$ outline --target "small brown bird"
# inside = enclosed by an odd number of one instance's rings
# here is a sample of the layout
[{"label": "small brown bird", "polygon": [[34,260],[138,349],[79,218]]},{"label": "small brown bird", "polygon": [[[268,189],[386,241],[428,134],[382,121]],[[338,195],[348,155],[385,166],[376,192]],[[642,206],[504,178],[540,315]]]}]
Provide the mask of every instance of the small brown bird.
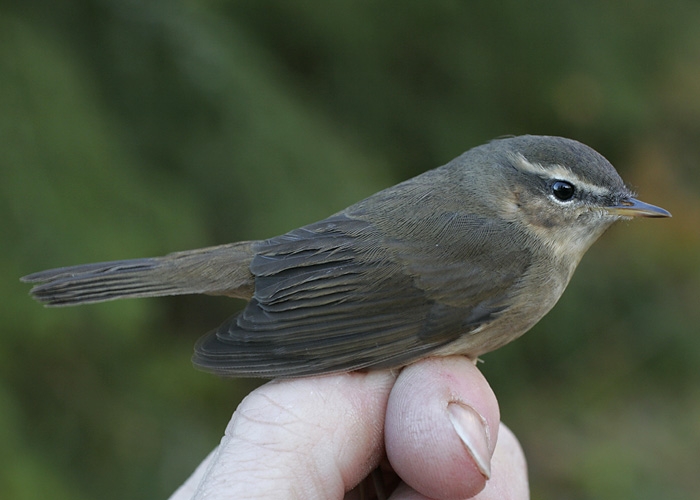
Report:
[{"label": "small brown bird", "polygon": [[510,342],[530,329],[560,298],[585,250],[617,219],[635,217],[670,217],[668,211],[636,200],[606,158],[579,142],[559,137],[525,136],[502,139],[471,149],[449,163],[380,192],[328,218],[267,240],[242,242],[148,258],[74,266],[44,271],[21,278],[35,284],[30,293],[38,300],[54,307],[126,298],[190,294],[224,295],[250,300],[244,310],[201,339],[195,347],[194,364],[203,369],[226,376],[291,377],[360,369],[398,367],[425,356],[461,354],[474,358]]}]

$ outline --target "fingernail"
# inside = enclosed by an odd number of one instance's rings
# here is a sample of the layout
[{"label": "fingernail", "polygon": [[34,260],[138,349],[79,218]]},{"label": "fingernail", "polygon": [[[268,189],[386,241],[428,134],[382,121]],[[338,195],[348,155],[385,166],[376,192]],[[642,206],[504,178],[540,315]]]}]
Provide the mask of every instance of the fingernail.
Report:
[{"label": "fingernail", "polygon": [[447,408],[450,420],[457,434],[474,461],[482,475],[488,480],[491,474],[490,463],[490,453],[489,449],[490,439],[490,434],[487,421],[472,407],[461,403],[450,403]]}]

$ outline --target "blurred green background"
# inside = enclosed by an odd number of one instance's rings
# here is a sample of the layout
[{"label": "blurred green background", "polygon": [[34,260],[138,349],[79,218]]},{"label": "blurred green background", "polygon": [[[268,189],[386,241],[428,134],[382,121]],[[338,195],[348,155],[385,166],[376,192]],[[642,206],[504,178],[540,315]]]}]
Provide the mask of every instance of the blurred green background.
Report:
[{"label": "blurred green background", "polygon": [[0,497],[6,499],[165,499],[217,443],[234,408],[257,381],[224,380],[193,370],[189,360],[194,341],[241,306],[227,299],[196,297],[128,301],[65,309],[44,309],[30,299],[18,277],[48,267],[159,254],[242,239],[267,238],[324,217],[380,189],[445,162],[469,148],[504,134],[536,133],[569,136],[593,146],[608,157],[644,200],[671,210],[674,218],[617,224],[590,250],[558,306],[522,340],[486,356],[482,367],[501,402],[502,418],[519,435],[529,461],[533,499],[695,499],[700,489],[700,31],[700,2],[687,0],[563,2],[554,0],[485,2],[259,1],[28,0],[0,3],[0,245],[2,335],[0,339]]}]

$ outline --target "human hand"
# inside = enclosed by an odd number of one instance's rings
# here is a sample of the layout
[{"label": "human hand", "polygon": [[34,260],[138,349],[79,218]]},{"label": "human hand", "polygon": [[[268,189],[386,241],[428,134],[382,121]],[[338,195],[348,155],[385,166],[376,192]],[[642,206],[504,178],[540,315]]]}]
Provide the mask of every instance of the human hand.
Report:
[{"label": "human hand", "polygon": [[228,425],[220,445],[200,465],[191,477],[171,496],[170,500],[277,499],[360,499],[358,484],[380,465],[392,500],[447,499],[475,498],[479,500],[504,499],[520,500],[529,498],[525,458],[515,436],[501,423],[496,399],[487,382],[471,361],[462,357],[422,359],[399,372],[385,371],[360,372],[270,382],[255,390],[242,401]]}]

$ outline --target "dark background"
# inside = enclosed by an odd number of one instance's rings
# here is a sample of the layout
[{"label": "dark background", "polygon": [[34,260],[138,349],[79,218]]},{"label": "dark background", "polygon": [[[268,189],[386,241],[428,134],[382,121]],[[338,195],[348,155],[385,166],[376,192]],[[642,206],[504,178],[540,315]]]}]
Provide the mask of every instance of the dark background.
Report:
[{"label": "dark background", "polygon": [[267,238],[324,217],[380,189],[445,162],[469,148],[501,135],[528,133],[563,135],[583,141],[606,155],[644,200],[672,211],[673,219],[619,223],[590,250],[558,306],[523,339],[487,356],[482,366],[501,402],[502,418],[519,436],[529,460],[533,499],[691,499],[700,491],[700,5],[695,1],[562,2],[557,0],[485,2],[259,1],[26,0],[0,3],[0,315],[0,497],[10,499],[165,499],[217,443],[233,410],[256,381],[224,380],[193,370],[189,360],[194,341],[241,306],[226,299],[191,297],[127,301],[68,309],[44,309],[30,299],[18,277],[48,267],[152,255],[243,239]]}]

